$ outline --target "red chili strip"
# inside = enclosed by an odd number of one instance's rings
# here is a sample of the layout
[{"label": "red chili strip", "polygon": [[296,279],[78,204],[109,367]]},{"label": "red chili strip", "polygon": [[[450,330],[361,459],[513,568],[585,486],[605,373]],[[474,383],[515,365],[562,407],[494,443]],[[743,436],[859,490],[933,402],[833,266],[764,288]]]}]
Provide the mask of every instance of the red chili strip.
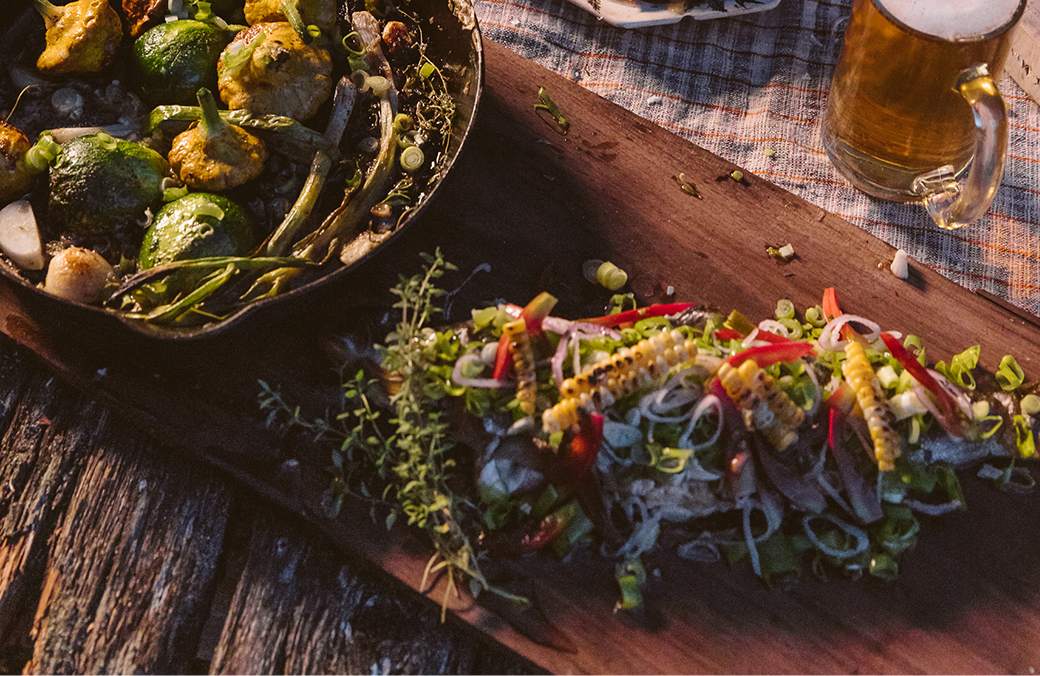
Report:
[{"label": "red chili strip", "polygon": [[695,303],[674,303],[672,304],[658,304],[589,319],[581,321],[612,327],[616,327],[622,324],[632,323],[646,318],[673,315],[693,307]]},{"label": "red chili strip", "polygon": [[962,436],[963,432],[956,401],[935,379],[927,369],[921,365],[913,354],[903,346],[899,339],[887,332],[882,332],[881,337],[892,356],[915,379],[934,396],[938,408],[943,418],[940,422],[952,434]]},{"label": "red chili strip", "polygon": [[751,347],[730,357],[726,361],[729,365],[735,368],[747,361],[752,359],[761,367],[766,367],[775,363],[784,362],[793,362],[814,352],[814,345],[810,342],[789,340],[790,341],[761,346]]}]

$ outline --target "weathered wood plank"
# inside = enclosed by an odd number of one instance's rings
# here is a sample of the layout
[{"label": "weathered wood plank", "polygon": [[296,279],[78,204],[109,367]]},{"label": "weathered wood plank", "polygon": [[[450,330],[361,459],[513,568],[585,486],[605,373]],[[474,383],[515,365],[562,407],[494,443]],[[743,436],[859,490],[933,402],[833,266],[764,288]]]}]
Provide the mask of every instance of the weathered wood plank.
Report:
[{"label": "weathered wood plank", "polygon": [[213,657],[212,673],[534,673],[535,666],[456,622],[441,623],[439,608],[384,575],[374,580],[317,539],[302,536],[297,525],[264,511],[252,520],[248,551],[226,623]]},{"label": "weathered wood plank", "polygon": [[22,652],[27,645],[25,636],[39,590],[47,555],[47,541],[70,498],[71,489],[82,468],[85,455],[96,441],[97,419],[105,417],[98,407],[87,404],[82,394],[58,383],[5,340],[0,351],[0,370],[8,387],[3,388],[5,430],[0,445],[0,599],[0,641],[6,654]]},{"label": "weathered wood plank", "polygon": [[[100,431],[55,536],[33,625],[34,651],[24,673],[175,673],[187,671],[187,661],[194,657],[198,637],[206,617],[217,570],[231,498],[229,490],[200,466],[164,456],[161,446],[118,425],[102,421]],[[80,430],[92,427],[85,418],[77,423]]]}]

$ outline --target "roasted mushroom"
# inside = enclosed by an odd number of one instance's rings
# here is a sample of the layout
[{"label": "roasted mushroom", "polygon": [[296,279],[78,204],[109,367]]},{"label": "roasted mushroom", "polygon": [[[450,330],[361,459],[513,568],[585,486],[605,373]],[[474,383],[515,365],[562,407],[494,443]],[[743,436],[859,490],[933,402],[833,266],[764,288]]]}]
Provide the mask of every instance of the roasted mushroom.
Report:
[{"label": "roasted mushroom", "polygon": [[331,77],[333,62],[327,50],[303,43],[288,22],[259,23],[239,33],[223,52],[217,66],[220,98],[232,109],[245,109],[256,115],[270,114],[286,116],[302,121],[311,118],[331,93],[333,82]]},{"label": "roasted mushroom", "polygon": [[175,138],[168,156],[171,167],[181,180],[193,189],[207,191],[221,191],[236,187],[256,177],[262,172],[268,153],[263,141],[240,127],[229,123],[221,118],[212,94],[208,89],[203,88],[198,91],[198,102],[204,114],[198,123]]},{"label": "roasted mushroom", "polygon": [[122,25],[119,17],[106,0],[76,0],[64,6],[56,6],[46,0],[32,0],[46,23],[46,45],[37,62],[37,68],[42,72],[50,74],[86,74],[99,72],[111,63],[122,40]]}]

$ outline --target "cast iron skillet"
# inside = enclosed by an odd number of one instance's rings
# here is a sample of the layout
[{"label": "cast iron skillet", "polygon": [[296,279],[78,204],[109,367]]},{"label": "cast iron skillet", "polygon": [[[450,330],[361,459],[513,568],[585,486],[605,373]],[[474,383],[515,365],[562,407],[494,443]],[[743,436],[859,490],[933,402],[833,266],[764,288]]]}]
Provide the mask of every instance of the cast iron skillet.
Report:
[{"label": "cast iron skillet", "polygon": [[[281,295],[249,304],[224,319],[200,326],[174,327],[150,324],[129,318],[117,312],[66,300],[46,293],[20,276],[4,261],[0,261],[0,274],[13,289],[32,317],[49,330],[83,332],[87,335],[106,335],[121,343],[135,342],[189,345],[209,338],[237,333],[244,326],[293,315],[307,306],[314,296],[335,291],[367,264],[392,264],[393,256],[381,255],[407,230],[422,226],[423,216],[429,205],[441,191],[440,187],[463,147],[475,119],[484,79],[484,61],[480,34],[471,0],[408,0],[408,10],[424,19],[422,26],[429,45],[427,53],[435,63],[451,66],[458,74],[451,83],[456,112],[446,167],[423,201],[386,241],[352,265],[335,267],[322,276]],[[9,63],[16,43],[24,38],[27,21],[42,21],[26,0],[5,0],[5,11],[0,13],[0,71]],[[7,73],[0,72],[0,78],[8,77]],[[118,1],[110,2],[118,10]]]}]

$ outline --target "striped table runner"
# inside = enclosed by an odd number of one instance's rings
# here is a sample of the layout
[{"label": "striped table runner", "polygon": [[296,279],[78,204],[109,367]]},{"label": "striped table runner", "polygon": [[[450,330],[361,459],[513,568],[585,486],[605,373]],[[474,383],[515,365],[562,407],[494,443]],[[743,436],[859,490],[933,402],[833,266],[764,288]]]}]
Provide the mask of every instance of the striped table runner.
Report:
[{"label": "striped table runner", "polygon": [[985,290],[1040,316],[1040,107],[1006,74],[999,83],[1010,113],[1009,155],[1002,186],[987,216],[969,227],[950,232],[935,227],[921,206],[882,202],[858,192],[831,166],[821,146],[821,123],[832,73],[840,50],[852,0],[784,0],[770,11],[710,21],[690,21],[650,28],[622,30],[563,0],[475,0],[483,35],[633,112],[859,226],[967,288]]}]

